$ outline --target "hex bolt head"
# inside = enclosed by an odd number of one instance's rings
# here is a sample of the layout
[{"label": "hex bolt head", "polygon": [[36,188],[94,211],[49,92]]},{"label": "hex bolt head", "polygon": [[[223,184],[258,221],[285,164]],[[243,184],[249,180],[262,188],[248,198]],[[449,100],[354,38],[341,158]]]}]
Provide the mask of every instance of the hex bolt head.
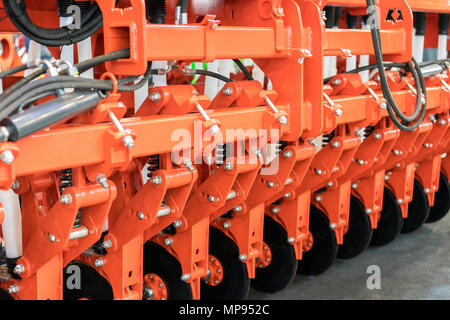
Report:
[{"label": "hex bolt head", "polygon": [[278,118],[278,122],[282,125],[286,125],[288,121],[287,120],[286,116],[282,116]]},{"label": "hex bolt head", "polygon": [[330,227],[332,230],[336,229],[337,225],[336,223],[332,223],[331,222]]},{"label": "hex bolt head", "polygon": [[60,199],[60,202],[67,205],[72,203],[73,200],[71,194],[63,194]]},{"label": "hex bolt head", "polygon": [[138,219],[140,220],[144,220],[145,218],[145,214],[141,212],[140,211],[137,215]]},{"label": "hex bolt head", "polygon": [[158,185],[162,184],[162,180],[161,176],[153,176],[151,179],[151,183],[157,185]]},{"label": "hex bolt head", "polygon": [[152,102],[157,102],[161,101],[161,94],[158,92],[154,92],[152,93],[151,93],[150,97],[149,97]]},{"label": "hex bolt head", "polygon": [[148,300],[152,300],[154,296],[154,292],[150,287],[146,286],[147,287],[144,287],[143,291],[143,295],[144,299]]},{"label": "hex bolt head", "polygon": [[295,238],[293,237],[289,237],[288,239],[288,243],[292,244],[293,243],[295,242]]},{"label": "hex bolt head", "polygon": [[387,108],[387,103],[385,102],[381,102],[379,105],[380,108],[384,110]]},{"label": "hex bolt head", "polygon": [[13,163],[15,159],[13,154],[10,150],[6,150],[0,154],[0,160],[4,163],[8,165],[12,164]]},{"label": "hex bolt head", "polygon": [[282,196],[286,199],[291,197],[291,193],[287,193]]},{"label": "hex bolt head", "polygon": [[340,146],[340,142],[338,141],[333,141],[331,144],[333,148],[339,148]]},{"label": "hex bolt head", "polygon": [[375,139],[377,140],[381,139],[381,134],[379,133],[375,133],[374,136]]},{"label": "hex bolt head", "polygon": [[54,243],[56,240],[56,238],[54,234],[49,234],[48,238],[50,242]]},{"label": "hex bolt head", "polygon": [[343,110],[341,108],[337,108],[334,112],[334,113],[337,117],[341,117],[343,114]]},{"label": "hex bolt head", "polygon": [[428,194],[428,192],[429,194],[431,190],[429,188],[425,188],[424,191],[424,192]]},{"label": "hex bolt head", "polygon": [[112,247],[112,243],[111,240],[107,239],[109,240],[105,240],[102,244],[102,246],[104,249],[108,249]]},{"label": "hex bolt head", "polygon": [[12,183],[11,188],[14,190],[18,190],[20,186],[19,182],[20,181],[16,180]]},{"label": "hex bolt head", "polygon": [[230,171],[233,170],[233,166],[234,167],[232,163],[226,163],[224,166],[224,167],[226,171]]},{"label": "hex bolt head", "polygon": [[177,220],[173,222],[173,226],[178,229],[179,227],[180,229],[183,225],[183,224],[181,220]]},{"label": "hex bolt head", "polygon": [[101,174],[97,176],[96,181],[98,183],[105,189],[108,189],[109,187],[108,180],[104,174]]},{"label": "hex bolt head", "polygon": [[277,9],[277,13],[280,15],[283,15],[284,13],[283,7],[282,9],[281,7]]},{"label": "hex bolt head", "polygon": [[210,126],[212,127],[208,130],[211,132],[212,136],[215,136],[220,133],[220,129],[218,125],[214,124],[216,125]]},{"label": "hex bolt head", "polygon": [[164,239],[164,244],[167,246],[171,246],[173,243],[173,239],[171,238],[168,238]]},{"label": "hex bolt head", "polygon": [[190,280],[190,275],[186,273],[187,274],[183,274],[181,277],[181,280],[184,282],[186,282]]},{"label": "hex bolt head", "polygon": [[315,169],[315,173],[318,175],[321,175],[322,174],[322,170],[320,169]]},{"label": "hex bolt head", "polygon": [[430,146],[430,144],[429,143],[425,143],[422,145],[426,148],[429,148]]},{"label": "hex bolt head", "polygon": [[384,180],[387,181],[389,180],[389,176],[387,175],[385,175]]},{"label": "hex bolt head", "polygon": [[17,284],[14,284],[8,287],[8,293],[11,294],[17,294],[19,292],[19,288]]},{"label": "hex bolt head", "polygon": [[400,199],[397,200],[398,205],[399,204],[403,204],[404,200],[400,198]]},{"label": "hex bolt head", "polygon": [[365,162],[363,161],[365,160],[361,160],[361,159],[356,162],[360,165],[364,165]]},{"label": "hex bolt head", "polygon": [[271,188],[275,185],[274,184],[272,181],[268,181],[267,184],[268,187]]},{"label": "hex bolt head", "polygon": [[246,254],[242,254],[239,256],[239,260],[243,262],[245,262],[247,259],[247,255]]},{"label": "hex bolt head", "polygon": [[215,197],[213,195],[209,195],[208,197],[208,201],[210,202],[214,202],[215,201]]},{"label": "hex bolt head", "polygon": [[100,258],[98,260],[97,258],[94,262],[94,266],[98,268],[103,267],[104,265],[104,260]]},{"label": "hex bolt head", "polygon": [[194,172],[194,168],[192,163],[190,159],[185,159],[183,162],[184,167],[188,169],[190,172]]},{"label": "hex bolt head", "polygon": [[332,81],[332,83],[334,86],[338,86],[341,85],[342,81],[340,80],[342,79],[336,78]]},{"label": "hex bolt head", "polygon": [[237,213],[242,212],[243,209],[241,205],[236,206],[233,210],[235,211],[233,212],[239,212]]},{"label": "hex bolt head", "polygon": [[373,212],[371,208],[367,208],[366,211],[367,214],[371,214]]},{"label": "hex bolt head", "polygon": [[272,213],[277,214],[281,211],[280,210],[279,207],[274,207],[271,209]]},{"label": "hex bolt head", "polygon": [[392,149],[392,153],[397,156],[398,156],[400,152],[398,150],[394,149],[393,151]]},{"label": "hex bolt head", "polygon": [[321,195],[317,195],[315,198],[316,203],[317,202],[321,202],[323,198],[322,197]]},{"label": "hex bolt head", "polygon": [[353,183],[351,186],[352,189],[357,189],[358,185],[357,183]]},{"label": "hex bolt head", "polygon": [[226,96],[230,96],[232,95],[234,90],[233,89],[232,87],[226,87],[225,89],[224,87],[223,94]]},{"label": "hex bolt head", "polygon": [[292,152],[293,151],[287,150],[283,152],[283,157],[288,159],[292,157]]},{"label": "hex bolt head", "polygon": [[135,144],[133,137],[129,135],[127,136],[125,136],[122,140],[122,144],[126,147],[130,149],[134,147],[134,142]]},{"label": "hex bolt head", "polygon": [[14,273],[19,275],[25,272],[25,268],[24,265],[20,264],[19,264],[17,265],[16,265],[14,269]]},{"label": "hex bolt head", "polygon": [[447,123],[446,122],[444,119],[440,119],[442,120],[439,120],[439,124],[443,126]]},{"label": "hex bolt head", "polygon": [[224,229],[229,229],[231,227],[231,223],[227,221],[223,223],[222,226]]}]

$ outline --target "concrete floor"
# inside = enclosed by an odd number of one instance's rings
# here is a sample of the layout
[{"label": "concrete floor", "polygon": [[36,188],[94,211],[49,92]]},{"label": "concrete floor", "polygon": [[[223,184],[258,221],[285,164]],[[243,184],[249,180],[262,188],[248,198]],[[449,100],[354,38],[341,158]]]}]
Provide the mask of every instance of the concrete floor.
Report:
[{"label": "concrete floor", "polygon": [[[286,300],[315,299],[430,299],[445,300],[450,299],[450,213],[443,219],[435,223],[425,225],[415,232],[410,234],[402,234],[393,242],[383,247],[370,247],[358,257],[350,260],[336,260],[333,266],[324,273],[318,276],[305,276],[297,275],[290,287],[280,292],[273,294],[262,293],[251,289],[249,299],[256,300]],[[381,289],[367,289],[367,281],[372,274],[368,274],[366,269],[372,265],[380,266],[381,276]]]}]

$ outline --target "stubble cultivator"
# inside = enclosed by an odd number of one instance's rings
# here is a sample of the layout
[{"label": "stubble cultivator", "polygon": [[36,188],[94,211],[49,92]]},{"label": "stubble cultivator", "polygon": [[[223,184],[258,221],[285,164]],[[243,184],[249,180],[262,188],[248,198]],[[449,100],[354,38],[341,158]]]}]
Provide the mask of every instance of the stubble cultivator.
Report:
[{"label": "stubble cultivator", "polygon": [[[0,21],[2,51],[0,61],[3,91],[0,95],[0,213],[2,248],[0,274],[0,292],[3,299],[146,299],[245,299],[250,287],[272,293],[286,288],[298,273],[316,275],[328,269],[335,260],[356,257],[370,245],[381,246],[392,242],[398,234],[416,231],[423,223],[439,221],[449,211],[449,119],[450,94],[447,43],[450,7],[445,0],[328,0],[184,0],[2,1],[0,12],[9,18]],[[27,57],[17,55],[17,33],[30,39]],[[41,59],[40,51],[47,46],[54,58]]]}]

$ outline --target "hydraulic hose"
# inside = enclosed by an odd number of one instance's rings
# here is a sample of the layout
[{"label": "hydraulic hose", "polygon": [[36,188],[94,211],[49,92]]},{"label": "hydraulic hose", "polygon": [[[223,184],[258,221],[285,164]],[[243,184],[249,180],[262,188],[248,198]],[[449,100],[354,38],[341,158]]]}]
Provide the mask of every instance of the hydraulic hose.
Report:
[{"label": "hydraulic hose", "polygon": [[[56,28],[43,28],[38,26],[33,23],[26,10],[25,0],[3,0],[5,10],[10,19],[17,29],[31,39],[41,44],[48,46],[59,46],[70,45],[81,41],[87,38],[97,31],[103,25],[103,17],[100,9],[95,1],[81,16],[80,21],[81,28],[76,30],[72,30],[68,27]],[[68,6],[67,0],[62,6]]]},{"label": "hydraulic hose", "polygon": [[[426,106],[426,98],[423,104],[421,92],[426,91],[425,85],[419,64],[413,58],[414,65],[410,62],[407,63],[407,67],[414,77],[417,95],[416,107],[412,116],[407,116],[403,114],[397,106],[392,95],[388,84],[383,62],[383,56],[382,52],[380,31],[376,26],[372,26],[371,31],[374,50],[377,64],[379,71],[380,81],[384,98],[387,100],[387,110],[391,119],[398,128],[402,130],[409,131],[415,130],[423,119],[422,115],[425,116]],[[375,4],[374,0],[366,0],[367,5],[370,15],[373,15],[378,22],[378,16],[375,8]],[[413,122],[416,121],[413,126],[408,126],[408,124]],[[401,122],[396,117],[400,118]]]}]

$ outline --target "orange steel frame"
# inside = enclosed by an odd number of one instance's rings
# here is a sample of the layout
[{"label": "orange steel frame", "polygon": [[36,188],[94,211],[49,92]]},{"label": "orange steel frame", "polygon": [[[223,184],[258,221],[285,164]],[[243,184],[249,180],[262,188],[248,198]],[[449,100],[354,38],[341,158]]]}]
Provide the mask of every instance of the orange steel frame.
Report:
[{"label": "orange steel frame", "polygon": [[[143,74],[149,60],[213,61],[217,59],[253,58],[274,84],[272,92],[243,81],[226,84],[234,88],[231,98],[220,92],[213,102],[186,89],[162,88],[164,94],[177,94],[167,113],[159,112],[168,105],[147,101],[136,115],[123,117],[125,110],[119,94],[112,94],[87,116],[77,118],[69,124],[55,126],[14,143],[0,143],[0,153],[11,149],[16,159],[10,166],[0,162],[0,185],[6,189],[17,179],[23,204],[24,252],[18,262],[26,267],[21,280],[13,279],[0,284],[5,289],[14,283],[20,287],[19,293],[12,295],[18,299],[62,299],[62,268],[74,259],[92,264],[99,256],[82,254],[99,238],[107,217],[110,225],[107,239],[111,244],[102,266],[96,268],[111,284],[116,299],[141,299],[143,286],[143,245],[147,240],[159,243],[178,259],[195,298],[200,299],[200,282],[208,272],[208,240],[210,227],[219,228],[237,244],[251,278],[255,276],[256,261],[262,255],[264,214],[270,216],[283,226],[292,242],[297,259],[301,259],[309,236],[309,209],[311,202],[325,212],[340,244],[348,228],[350,194],[357,196],[370,212],[371,227],[376,228],[381,212],[384,186],[388,187],[401,202],[402,214],[406,219],[415,176],[430,191],[427,195],[431,205],[438,187],[440,170],[450,174],[450,164],[440,156],[449,150],[449,106],[448,73],[427,80],[427,118],[415,132],[401,132],[390,121],[386,110],[380,108],[381,98],[376,99],[368,93],[368,86],[380,93],[377,83],[364,84],[352,75],[338,75],[339,85],[323,85],[323,56],[374,54],[369,31],[341,30],[326,30],[320,12],[325,4],[364,8],[365,1],[260,0],[240,1],[212,1],[210,15],[202,14],[201,22],[184,25],[155,25],[146,23],[144,0],[131,0],[129,9],[115,8],[113,0],[97,0],[104,17],[103,39],[105,52],[131,47],[131,59],[107,63],[107,70],[117,76]],[[179,144],[171,139],[171,132],[181,128],[194,135],[195,123],[203,121],[199,114],[187,114],[198,100],[225,133],[229,129],[277,129],[288,144],[280,155],[278,173],[266,176],[260,175],[260,169],[268,165],[259,160],[252,164],[240,165],[233,159],[226,159],[232,166],[215,168],[214,172],[203,165],[190,169],[171,163],[170,154]],[[395,23],[381,22],[382,45],[386,60],[404,62],[411,59],[412,27],[412,10],[449,12],[450,8],[445,1],[412,1],[396,0],[379,2],[382,17],[392,8],[401,8],[404,20]],[[402,112],[411,114],[416,97],[406,86],[407,79],[400,83],[392,83],[394,99]],[[106,118],[106,110],[113,110],[136,140],[133,148],[129,149],[120,144],[123,137]],[[56,171],[73,167],[73,185],[63,192],[72,196],[71,204],[61,204]],[[160,168],[153,175],[162,178],[159,183],[144,183],[140,173],[150,155],[161,155]],[[83,208],[83,223],[89,230],[89,236],[76,240],[68,240],[79,208]],[[320,151],[307,141],[311,138],[334,131],[334,139]],[[278,116],[263,102],[266,95],[272,99],[281,113],[288,116],[288,124],[278,124]],[[354,132],[368,126],[375,126],[375,132],[363,142]],[[177,220],[182,224],[173,237],[159,232]],[[156,216],[164,199],[171,212],[165,217]],[[100,173],[109,178],[106,190],[95,182]],[[9,32],[14,30],[8,21],[2,21],[0,29]],[[235,210],[235,216],[227,219],[220,217],[229,210]],[[30,1],[32,16],[38,13],[36,1]],[[431,122],[429,115],[440,114],[439,122]],[[48,16],[55,8],[50,4],[43,12]],[[56,235],[56,242],[48,241],[48,234]],[[226,199],[231,191],[237,192],[233,199]],[[48,25],[56,25],[55,18],[47,20]],[[235,137],[222,143],[237,143]],[[333,102],[324,100],[324,91]],[[207,129],[212,123],[202,123]]]}]

